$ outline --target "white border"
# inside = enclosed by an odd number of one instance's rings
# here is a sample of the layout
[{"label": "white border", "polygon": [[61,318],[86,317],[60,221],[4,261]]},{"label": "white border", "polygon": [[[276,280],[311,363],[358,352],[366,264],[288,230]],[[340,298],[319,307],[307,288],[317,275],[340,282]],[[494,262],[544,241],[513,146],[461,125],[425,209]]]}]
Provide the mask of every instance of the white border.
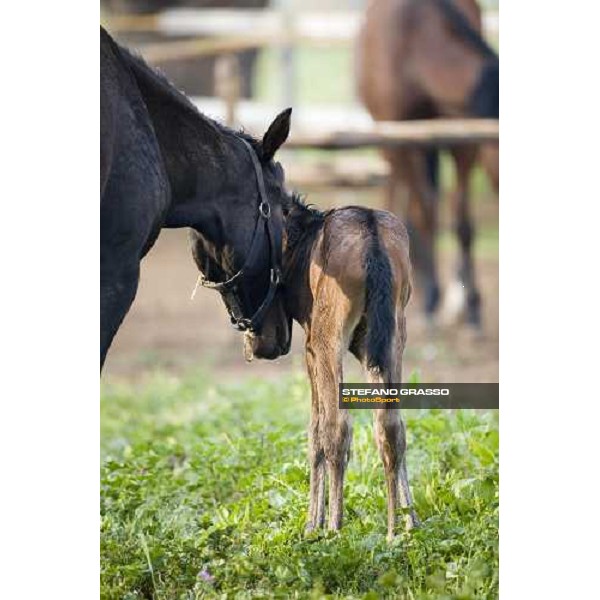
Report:
[{"label": "white border", "polygon": [[598,77],[598,7],[592,2],[501,2],[500,51],[502,59],[501,92],[500,309],[501,528],[500,533],[501,597],[510,600],[540,598],[589,598],[597,596],[598,484],[599,394],[595,380],[598,368],[598,247],[600,221],[598,217],[600,159],[597,146],[599,94]]},{"label": "white border", "polygon": [[[588,598],[597,595],[599,393],[594,377],[598,368],[599,195],[597,181],[600,165],[597,143],[599,97],[597,32],[598,10],[593,3],[504,2],[500,8],[502,69],[501,94],[501,593],[503,598]],[[1,526],[3,598],[97,598],[99,563],[98,522],[98,159],[98,7],[95,2],[63,1],[59,3],[11,3],[3,6],[2,57],[2,222],[0,254],[3,288],[1,318],[2,371],[0,437],[2,463]]]},{"label": "white border", "polygon": [[0,538],[3,551],[1,594],[5,598],[55,598],[79,600],[99,596],[99,479],[98,364],[99,266],[98,183],[99,146],[99,105],[98,4],[92,1],[63,0],[59,2],[8,2],[2,6],[2,81],[2,183],[0,253],[3,292],[1,318],[2,369],[0,431],[1,457]]}]

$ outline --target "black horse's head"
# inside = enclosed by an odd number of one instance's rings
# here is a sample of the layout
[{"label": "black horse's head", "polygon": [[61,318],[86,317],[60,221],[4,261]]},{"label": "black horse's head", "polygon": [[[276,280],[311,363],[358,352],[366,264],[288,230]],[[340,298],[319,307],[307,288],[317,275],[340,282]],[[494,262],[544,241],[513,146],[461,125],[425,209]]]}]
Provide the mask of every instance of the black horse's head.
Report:
[{"label": "black horse's head", "polygon": [[204,278],[203,284],[220,291],[234,325],[246,333],[246,357],[250,354],[259,358],[273,359],[289,351],[291,340],[291,320],[286,314],[279,288],[282,262],[283,206],[287,196],[284,186],[284,173],[281,165],[273,160],[275,154],[287,138],[290,128],[291,108],[276,117],[260,142],[240,133],[229,145],[239,167],[225,194],[206,216],[201,230],[194,229],[191,234],[193,257]]}]

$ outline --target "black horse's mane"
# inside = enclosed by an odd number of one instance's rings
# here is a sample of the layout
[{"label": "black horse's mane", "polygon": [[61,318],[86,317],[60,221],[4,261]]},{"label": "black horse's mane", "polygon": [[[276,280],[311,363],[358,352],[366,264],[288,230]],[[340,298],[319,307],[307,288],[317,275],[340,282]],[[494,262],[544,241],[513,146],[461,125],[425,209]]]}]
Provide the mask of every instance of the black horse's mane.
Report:
[{"label": "black horse's mane", "polygon": [[433,0],[444,14],[454,32],[459,38],[486,57],[490,59],[496,59],[498,58],[496,53],[477,30],[474,29],[460,9],[458,9],[453,0]]},{"label": "black horse's mane", "polygon": [[180,109],[181,113],[196,125],[200,125],[206,133],[211,134],[218,138],[223,135],[228,137],[232,136],[239,137],[250,143],[255,148],[259,142],[253,136],[242,130],[234,130],[222,123],[201,113],[185,93],[181,91],[158,69],[149,65],[141,56],[117,43],[118,49],[136,80],[144,88],[151,88],[164,99]]}]

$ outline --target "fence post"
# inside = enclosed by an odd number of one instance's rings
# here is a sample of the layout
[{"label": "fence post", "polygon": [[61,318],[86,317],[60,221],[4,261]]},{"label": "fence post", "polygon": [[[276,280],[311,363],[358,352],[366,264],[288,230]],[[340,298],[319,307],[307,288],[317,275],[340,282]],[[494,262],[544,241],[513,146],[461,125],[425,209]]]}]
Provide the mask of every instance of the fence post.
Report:
[{"label": "fence post", "polygon": [[226,109],[226,124],[232,127],[237,124],[237,106],[240,97],[241,87],[239,59],[237,54],[230,52],[218,56],[215,65],[215,87],[217,96],[224,101]]},{"label": "fence post", "polygon": [[293,38],[294,32],[294,12],[291,0],[278,0],[281,16],[283,34],[285,39],[281,46],[282,90],[282,98],[283,106],[295,106],[296,67],[294,53],[294,42]]}]

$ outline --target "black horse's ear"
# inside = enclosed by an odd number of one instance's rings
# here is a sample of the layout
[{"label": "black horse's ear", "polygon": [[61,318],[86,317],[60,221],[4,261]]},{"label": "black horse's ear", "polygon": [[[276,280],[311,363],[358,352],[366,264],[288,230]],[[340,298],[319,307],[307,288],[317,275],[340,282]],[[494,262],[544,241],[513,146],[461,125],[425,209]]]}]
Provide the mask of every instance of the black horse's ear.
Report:
[{"label": "black horse's ear", "polygon": [[261,143],[261,158],[266,162],[272,160],[277,150],[281,147],[288,137],[290,130],[292,108],[290,107],[280,113],[271,124],[265,134]]}]

